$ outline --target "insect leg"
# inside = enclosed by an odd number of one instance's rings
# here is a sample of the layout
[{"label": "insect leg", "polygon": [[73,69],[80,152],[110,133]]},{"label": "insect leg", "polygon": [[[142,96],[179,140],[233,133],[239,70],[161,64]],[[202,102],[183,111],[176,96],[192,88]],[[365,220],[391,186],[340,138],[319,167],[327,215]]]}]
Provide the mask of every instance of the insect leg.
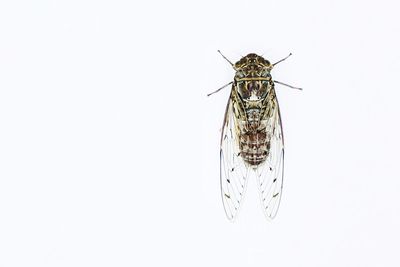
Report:
[{"label": "insect leg", "polygon": [[230,83],[226,84],[215,91],[211,93],[207,94],[207,96],[209,96],[218,92],[229,85],[233,83],[234,82],[228,82]]},{"label": "insect leg", "polygon": [[283,61],[290,57],[292,54],[291,52],[289,55],[282,59],[271,65],[274,66]]},{"label": "insect leg", "polygon": [[231,66],[234,66],[234,64],[223,55],[220,50],[217,50],[218,54],[219,52],[220,54],[225,60],[229,62]]},{"label": "insect leg", "polygon": [[295,87],[282,82],[281,82],[274,80],[274,82],[288,87],[293,89],[302,90],[303,90],[303,89],[299,87]]}]

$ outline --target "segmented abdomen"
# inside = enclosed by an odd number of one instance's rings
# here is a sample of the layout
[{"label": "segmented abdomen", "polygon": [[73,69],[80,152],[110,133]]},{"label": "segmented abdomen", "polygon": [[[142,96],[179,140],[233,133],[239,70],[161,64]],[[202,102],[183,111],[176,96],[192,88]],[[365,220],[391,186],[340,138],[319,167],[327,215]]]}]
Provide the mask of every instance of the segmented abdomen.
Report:
[{"label": "segmented abdomen", "polygon": [[252,109],[247,111],[247,120],[246,127],[241,127],[239,135],[239,146],[241,153],[241,155],[245,162],[253,166],[256,166],[264,162],[269,152],[270,144],[269,135],[267,134],[266,127],[261,122],[261,113],[259,109]]},{"label": "segmented abdomen", "polygon": [[240,148],[241,154],[245,162],[251,165],[258,165],[264,161],[268,155],[269,147],[269,142],[265,132],[248,132],[240,135]]}]

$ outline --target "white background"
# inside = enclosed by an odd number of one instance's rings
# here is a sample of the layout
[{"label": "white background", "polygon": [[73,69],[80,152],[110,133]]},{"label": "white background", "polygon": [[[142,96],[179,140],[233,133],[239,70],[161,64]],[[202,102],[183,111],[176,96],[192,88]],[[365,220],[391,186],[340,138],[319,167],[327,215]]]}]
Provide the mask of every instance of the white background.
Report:
[{"label": "white background", "polygon": [[[400,22],[398,1],[142,1],[2,1],[0,5],[0,266],[346,266],[399,266],[400,227],[399,122]],[[233,62],[250,52],[259,53],[274,63],[292,51],[292,57],[274,69],[273,77],[280,81],[303,87],[302,92],[276,85],[284,126],[286,153],[284,193],[277,219],[268,223],[262,213],[254,181],[250,181],[244,204],[236,222],[231,224],[225,217],[219,193],[219,133],[229,92],[228,88],[209,98],[205,95],[233,79],[234,71],[217,53],[220,48]]]}]

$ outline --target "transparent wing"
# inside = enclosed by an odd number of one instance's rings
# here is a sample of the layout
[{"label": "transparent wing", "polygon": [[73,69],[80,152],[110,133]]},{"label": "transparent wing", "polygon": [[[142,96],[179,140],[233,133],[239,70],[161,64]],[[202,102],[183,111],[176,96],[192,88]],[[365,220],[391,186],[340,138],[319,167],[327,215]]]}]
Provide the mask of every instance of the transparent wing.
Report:
[{"label": "transparent wing", "polygon": [[228,219],[233,220],[236,216],[239,210],[246,189],[249,170],[246,166],[240,154],[237,131],[237,124],[234,108],[235,104],[230,97],[227,105],[221,136],[220,161],[220,176],[221,192],[224,208]]},{"label": "transparent wing", "polygon": [[268,219],[272,219],[275,217],[278,210],[282,193],[283,181],[284,159],[284,143],[282,126],[280,112],[278,103],[275,96],[275,98],[271,100],[272,113],[267,122],[267,131],[270,135],[270,150],[265,162],[257,168],[255,169],[258,182],[258,186],[262,205],[264,212]]}]

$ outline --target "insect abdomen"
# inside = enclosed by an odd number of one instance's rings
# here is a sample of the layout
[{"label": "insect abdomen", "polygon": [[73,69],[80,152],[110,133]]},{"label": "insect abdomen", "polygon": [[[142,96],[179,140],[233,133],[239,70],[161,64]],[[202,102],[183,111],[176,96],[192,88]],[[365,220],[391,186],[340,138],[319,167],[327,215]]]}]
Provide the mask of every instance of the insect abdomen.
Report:
[{"label": "insect abdomen", "polygon": [[267,139],[266,133],[262,131],[252,131],[240,135],[240,146],[241,154],[245,162],[249,163],[248,164],[256,166],[265,161],[268,154],[269,147],[269,143]]},{"label": "insect abdomen", "polygon": [[246,111],[247,117],[247,127],[241,129],[240,138],[240,148],[242,156],[245,162],[251,165],[256,166],[265,161],[268,154],[269,147],[269,143],[268,138],[265,127],[262,126],[261,121],[261,109],[253,108]]}]

